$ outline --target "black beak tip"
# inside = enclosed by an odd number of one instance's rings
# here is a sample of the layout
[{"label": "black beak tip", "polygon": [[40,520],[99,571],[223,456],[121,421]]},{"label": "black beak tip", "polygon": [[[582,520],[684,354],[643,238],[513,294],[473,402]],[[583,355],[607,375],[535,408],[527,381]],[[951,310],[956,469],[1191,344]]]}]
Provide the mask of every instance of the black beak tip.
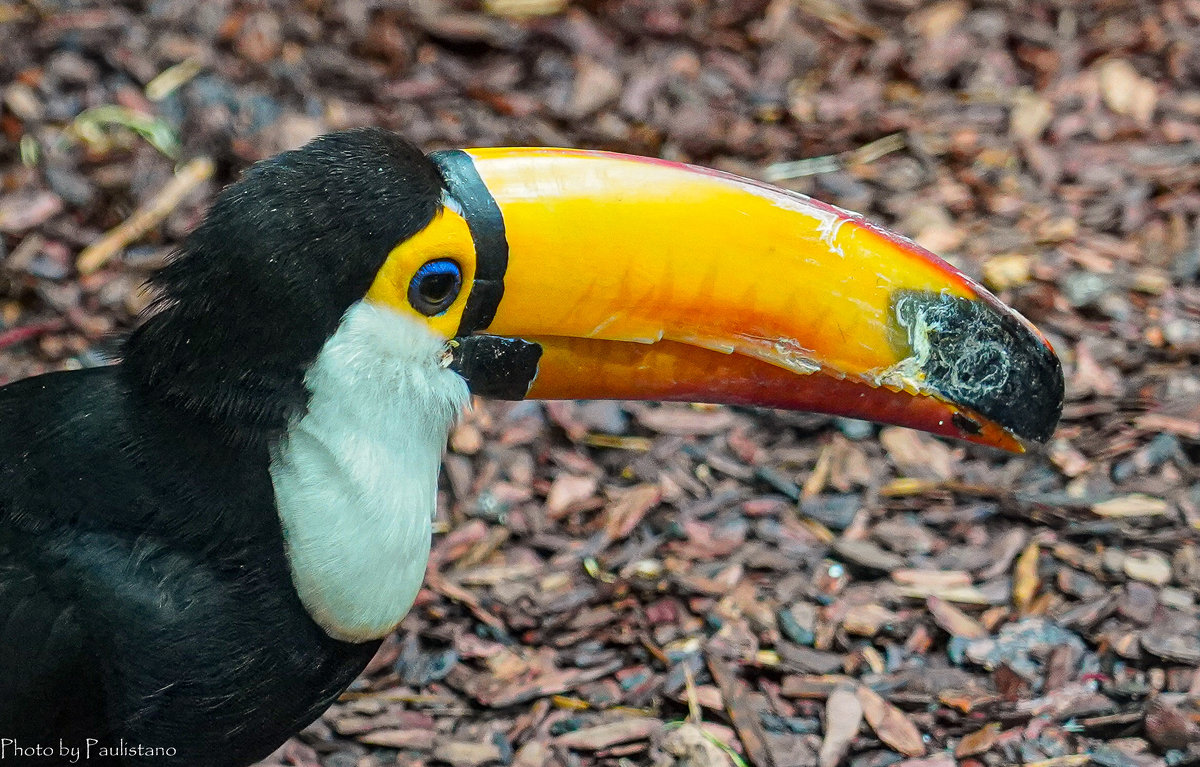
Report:
[{"label": "black beak tip", "polygon": [[[928,354],[921,362],[925,385],[943,398],[969,408],[1003,426],[1022,439],[1043,443],[1052,436],[1062,412],[1065,385],[1061,364],[1049,346],[1031,332],[1015,315],[1000,311],[983,300],[905,290],[893,298],[893,311],[915,352]],[[917,335],[925,334],[924,344],[916,342]]]}]

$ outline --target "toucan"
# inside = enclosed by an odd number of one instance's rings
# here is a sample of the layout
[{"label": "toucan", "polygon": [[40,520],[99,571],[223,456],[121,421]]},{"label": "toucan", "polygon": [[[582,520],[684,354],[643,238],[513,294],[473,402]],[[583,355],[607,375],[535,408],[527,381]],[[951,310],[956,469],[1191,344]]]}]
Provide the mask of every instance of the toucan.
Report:
[{"label": "toucan", "polygon": [[1064,380],[1056,353],[1034,326],[954,268],[913,243],[835,207],[745,178],[664,160],[573,149],[495,148],[423,152],[393,133],[357,128],[324,136],[252,166],[220,195],[177,253],[151,280],[158,296],[143,322],[122,340],[114,364],[23,379],[0,389],[0,755],[2,763],[235,766],[259,760],[321,714],[357,676],[412,606],[427,569],[441,458],[447,435],[473,393],[481,397],[680,400],[809,410],[892,423],[1014,451],[1050,437],[1061,412]]}]

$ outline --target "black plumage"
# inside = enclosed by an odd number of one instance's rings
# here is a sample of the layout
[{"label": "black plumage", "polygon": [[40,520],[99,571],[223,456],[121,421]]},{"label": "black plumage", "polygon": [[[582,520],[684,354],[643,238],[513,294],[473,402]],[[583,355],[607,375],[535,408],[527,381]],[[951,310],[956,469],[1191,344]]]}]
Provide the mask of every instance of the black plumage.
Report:
[{"label": "black plumage", "polygon": [[[387,132],[367,129],[330,135],[257,165],[223,193],[180,253],[153,281],[162,294],[151,317],[127,339],[118,365],[22,380],[0,390],[0,734],[18,746],[92,746],[92,764],[162,764],[163,752],[138,753],[142,748],[175,749],[170,764],[243,765],[263,756],[320,714],[371,658],[377,643],[351,644],[333,640],[307,615],[292,586],[268,469],[271,447],[307,403],[303,375],[350,305],[362,298],[390,249],[427,225],[440,209],[443,183],[436,169],[418,150]],[[99,760],[100,748],[116,749],[125,756]]]}]

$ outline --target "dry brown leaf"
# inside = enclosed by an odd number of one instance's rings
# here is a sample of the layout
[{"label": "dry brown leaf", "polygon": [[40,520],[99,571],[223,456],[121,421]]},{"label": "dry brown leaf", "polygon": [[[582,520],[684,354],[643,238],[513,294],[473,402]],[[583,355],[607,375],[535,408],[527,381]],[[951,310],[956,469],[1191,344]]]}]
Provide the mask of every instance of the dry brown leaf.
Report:
[{"label": "dry brown leaf", "polygon": [[909,757],[917,757],[925,755],[926,749],[920,732],[916,726],[900,709],[889,703],[867,686],[859,686],[855,691],[865,719],[880,739],[891,748]]}]

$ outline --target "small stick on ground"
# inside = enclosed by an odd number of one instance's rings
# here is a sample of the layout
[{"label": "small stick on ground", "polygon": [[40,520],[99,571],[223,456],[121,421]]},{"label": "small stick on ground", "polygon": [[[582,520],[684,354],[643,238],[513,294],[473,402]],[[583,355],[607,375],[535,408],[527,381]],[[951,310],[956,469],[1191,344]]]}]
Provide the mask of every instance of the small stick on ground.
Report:
[{"label": "small stick on ground", "polygon": [[688,711],[687,721],[693,724],[700,724],[702,721],[702,712],[698,701],[694,676],[689,666],[684,662],[683,667],[685,682],[685,687],[687,699]]},{"label": "small stick on ground", "polygon": [[767,181],[776,182],[837,171],[856,164],[870,163],[888,154],[902,149],[907,145],[903,133],[895,133],[883,137],[855,149],[837,154],[810,158],[789,162],[776,163],[767,167],[764,177]]},{"label": "small stick on ground", "polygon": [[189,192],[212,176],[215,166],[210,158],[200,157],[190,161],[177,171],[174,177],[146,204],[140,207],[127,219],[106,233],[95,243],[84,249],[76,261],[76,267],[81,275],[93,274],[130,243],[138,239],[159,223],[179,205]]}]

